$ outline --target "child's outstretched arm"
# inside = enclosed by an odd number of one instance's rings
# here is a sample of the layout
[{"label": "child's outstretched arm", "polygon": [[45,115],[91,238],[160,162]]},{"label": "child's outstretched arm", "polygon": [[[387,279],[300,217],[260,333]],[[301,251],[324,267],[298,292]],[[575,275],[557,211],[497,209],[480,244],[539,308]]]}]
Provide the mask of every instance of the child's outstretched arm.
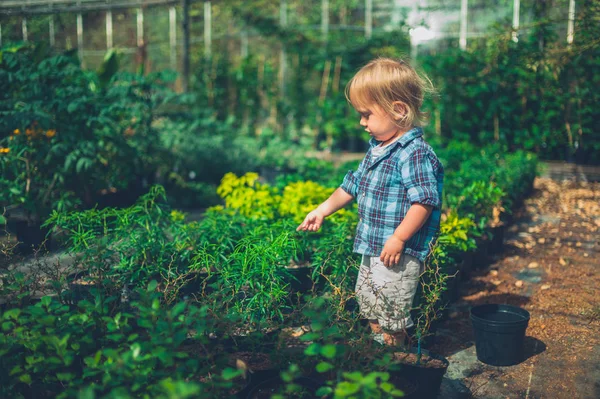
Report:
[{"label": "child's outstretched arm", "polygon": [[297,231],[318,231],[323,223],[324,218],[334,213],[348,204],[355,198],[341,188],[338,188],[331,196],[314,210],[307,214],[303,222],[298,226]]}]

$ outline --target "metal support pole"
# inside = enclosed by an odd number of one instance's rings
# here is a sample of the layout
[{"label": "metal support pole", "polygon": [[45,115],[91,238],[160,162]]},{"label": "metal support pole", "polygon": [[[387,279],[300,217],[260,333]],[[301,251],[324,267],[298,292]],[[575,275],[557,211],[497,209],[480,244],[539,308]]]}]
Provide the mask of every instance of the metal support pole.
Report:
[{"label": "metal support pole", "polygon": [[183,67],[183,74],[182,87],[184,92],[187,92],[189,87],[190,63],[190,23],[189,12],[190,0],[184,0],[183,5],[183,61],[182,59]]},{"label": "metal support pole", "polygon": [[140,47],[144,45],[144,15],[143,10],[142,8],[138,8],[137,13],[137,46]]},{"label": "metal support pole", "polygon": [[106,10],[106,41],[107,49],[109,49],[113,48],[113,34],[112,15],[112,11],[108,10],[107,12]]},{"label": "metal support pole", "polygon": [[25,17],[23,17],[22,22],[22,31],[23,39],[24,41],[28,41],[28,37],[27,22],[27,18]]},{"label": "metal support pole", "polygon": [[572,44],[574,39],[574,27],[575,11],[576,7],[575,0],[570,0],[569,5],[568,19],[567,36],[567,44],[569,48]]},{"label": "metal support pole", "polygon": [[370,39],[372,35],[373,15],[372,16],[373,4],[372,0],[365,0],[365,38]]},{"label": "metal support pole", "polygon": [[322,36],[324,41],[328,41],[329,23],[329,0],[322,0],[322,5],[321,26]]},{"label": "metal support pole", "polygon": [[211,1],[204,1],[204,38],[205,56],[210,58],[211,54],[211,47],[212,43],[211,32],[212,31],[211,26]]},{"label": "metal support pole", "polygon": [[176,47],[177,43],[176,26],[176,9],[173,5],[169,9],[169,18],[170,36],[169,34],[170,40],[170,62],[172,70],[177,70],[177,51]]},{"label": "metal support pole", "polygon": [[49,21],[49,38],[50,46],[53,47],[55,46],[55,30],[54,17],[55,16],[51,15]]},{"label": "metal support pole", "polygon": [[2,26],[0,23],[0,46],[2,46]]},{"label": "metal support pole", "polygon": [[513,30],[512,35],[512,39],[514,42],[518,42],[518,33],[520,21],[520,0],[514,0],[513,3],[513,21],[512,26]]},{"label": "metal support pole", "polygon": [[247,58],[248,56],[248,48],[249,44],[248,39],[248,32],[244,29],[241,33],[241,57],[243,58]]},{"label": "metal support pole", "polygon": [[467,26],[468,4],[468,0],[461,0],[460,21],[460,29],[459,46],[461,50],[466,50],[467,46]]},{"label": "metal support pole", "polygon": [[[77,17],[77,32],[78,52],[78,56],[80,60],[82,68],[86,64],[84,63],[83,50],[83,23],[82,14],[78,12]],[[77,3],[80,4],[80,2]]]},{"label": "metal support pole", "polygon": [[401,20],[401,6],[402,0],[394,0],[392,12],[391,17],[391,24],[394,30],[400,26]]},{"label": "metal support pole", "polygon": [[[286,67],[287,65],[286,60],[287,56],[285,47],[283,45],[280,54],[279,81],[280,95],[282,98],[285,94],[285,89]],[[287,27],[287,0],[280,0],[280,24],[282,28]]]}]

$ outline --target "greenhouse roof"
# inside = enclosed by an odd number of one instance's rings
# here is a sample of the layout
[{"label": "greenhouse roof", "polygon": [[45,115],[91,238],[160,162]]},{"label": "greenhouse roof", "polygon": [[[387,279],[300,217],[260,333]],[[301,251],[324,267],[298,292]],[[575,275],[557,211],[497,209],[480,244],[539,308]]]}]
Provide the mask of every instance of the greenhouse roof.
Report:
[{"label": "greenhouse roof", "polygon": [[111,10],[125,8],[131,8],[178,4],[182,2],[181,0],[5,0],[0,3],[0,14],[11,15],[24,15],[49,14],[71,12],[79,12],[105,10]]}]

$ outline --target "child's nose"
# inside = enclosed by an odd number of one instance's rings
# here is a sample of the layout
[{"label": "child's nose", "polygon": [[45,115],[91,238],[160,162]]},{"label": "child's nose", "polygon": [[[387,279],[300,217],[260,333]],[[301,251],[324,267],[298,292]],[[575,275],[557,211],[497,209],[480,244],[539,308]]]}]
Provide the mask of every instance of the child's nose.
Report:
[{"label": "child's nose", "polygon": [[361,126],[362,126],[366,127],[367,125],[367,119],[363,117],[361,117],[360,122],[359,122]]}]

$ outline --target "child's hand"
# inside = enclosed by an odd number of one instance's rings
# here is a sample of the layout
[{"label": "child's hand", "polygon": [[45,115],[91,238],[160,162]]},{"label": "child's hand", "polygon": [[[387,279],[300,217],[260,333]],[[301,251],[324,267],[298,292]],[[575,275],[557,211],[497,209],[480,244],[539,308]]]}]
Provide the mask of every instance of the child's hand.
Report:
[{"label": "child's hand", "polygon": [[297,231],[318,231],[323,223],[324,217],[318,210],[313,210],[307,215],[302,223],[298,226]]},{"label": "child's hand", "polygon": [[380,260],[383,262],[386,267],[391,267],[399,262],[405,245],[405,242],[396,237],[397,236],[392,235],[386,242],[380,256]]}]

